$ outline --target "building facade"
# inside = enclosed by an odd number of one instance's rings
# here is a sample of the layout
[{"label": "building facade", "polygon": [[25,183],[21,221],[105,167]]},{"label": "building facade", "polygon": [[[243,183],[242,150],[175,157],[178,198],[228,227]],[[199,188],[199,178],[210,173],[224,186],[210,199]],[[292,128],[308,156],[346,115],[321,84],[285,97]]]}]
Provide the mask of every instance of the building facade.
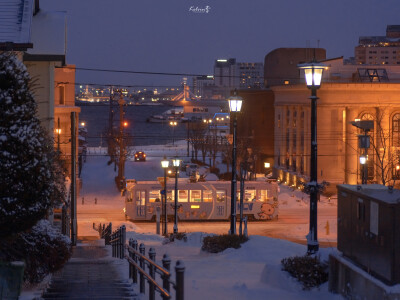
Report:
[{"label": "building facade", "polygon": [[237,130],[237,137],[239,144],[239,147],[243,147],[240,144],[244,144],[245,149],[241,150],[247,150],[247,155],[252,168],[251,171],[258,173],[265,173],[264,164],[265,162],[269,162],[272,167],[274,164],[274,121],[275,115],[274,100],[275,98],[272,90],[246,90],[239,90],[238,95],[243,98],[243,102],[241,111],[238,115]]},{"label": "building facade", "polygon": [[299,83],[299,71],[297,64],[311,61],[315,57],[316,61],[326,60],[326,50],[321,48],[279,48],[272,51],[265,56],[264,65],[264,86],[267,87],[276,85],[293,84]]},{"label": "building facade", "polygon": [[400,65],[400,25],[388,25],[386,31],[386,36],[361,36],[359,39],[359,45],[355,47],[355,59],[357,64],[384,65]]},{"label": "building facade", "polygon": [[[368,133],[371,137],[371,145],[368,151],[368,183],[393,183],[392,179],[397,178],[396,169],[399,164],[399,153],[400,87],[400,83],[350,83],[323,83],[318,91],[317,111],[318,181],[327,181],[333,186],[343,183],[356,184],[361,182],[361,173],[360,158],[362,152],[358,144],[358,135],[364,134],[350,123],[356,120],[374,120],[374,129]],[[275,168],[280,179],[288,184],[297,185],[309,179],[310,169],[310,92],[304,84],[285,86],[277,86],[272,88],[275,95]]]}]

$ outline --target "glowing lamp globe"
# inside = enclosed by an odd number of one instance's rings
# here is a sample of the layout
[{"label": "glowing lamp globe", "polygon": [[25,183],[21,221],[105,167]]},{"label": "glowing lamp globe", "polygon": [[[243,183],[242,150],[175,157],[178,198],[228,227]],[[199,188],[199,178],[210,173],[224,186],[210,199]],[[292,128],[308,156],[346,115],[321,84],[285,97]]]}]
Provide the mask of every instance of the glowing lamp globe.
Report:
[{"label": "glowing lamp globe", "polygon": [[321,63],[313,62],[309,63],[307,63],[298,65],[299,68],[304,70],[304,71],[307,87],[311,89],[317,89],[320,87],[322,78],[323,71],[327,66]]}]

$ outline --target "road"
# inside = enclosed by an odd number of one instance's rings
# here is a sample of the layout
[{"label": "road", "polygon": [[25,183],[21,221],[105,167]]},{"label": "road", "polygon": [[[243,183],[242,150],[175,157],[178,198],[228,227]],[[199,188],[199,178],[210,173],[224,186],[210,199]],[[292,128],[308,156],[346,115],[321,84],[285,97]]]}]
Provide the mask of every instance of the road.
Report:
[{"label": "road", "polygon": [[[115,187],[113,180],[115,175],[112,166],[105,167],[106,157],[90,157],[84,167],[82,175],[83,179],[83,186],[81,194],[78,199],[78,235],[94,235],[90,230],[93,223],[105,223],[112,222],[114,227],[125,222],[124,211],[124,200]],[[248,223],[248,235],[259,235],[288,240],[304,244],[306,243],[306,236],[309,230],[309,215],[308,196],[293,190],[287,186],[281,185],[281,190],[279,198],[279,216],[278,220],[252,222]],[[330,202],[322,196],[318,208],[318,234],[321,247],[330,246],[336,246],[337,232],[337,213],[336,202]],[[164,175],[160,162],[166,149],[147,151],[147,162],[126,161],[126,179],[153,180]],[[179,232],[190,232],[197,231],[220,234],[228,233],[230,222],[178,222]],[[128,228],[140,232],[155,232],[155,223],[140,222],[127,224]],[[168,157],[174,157],[174,149],[169,149]],[[169,223],[167,228],[172,231],[173,224]],[[236,227],[239,228],[239,222]],[[84,200],[82,205],[82,197]]]}]

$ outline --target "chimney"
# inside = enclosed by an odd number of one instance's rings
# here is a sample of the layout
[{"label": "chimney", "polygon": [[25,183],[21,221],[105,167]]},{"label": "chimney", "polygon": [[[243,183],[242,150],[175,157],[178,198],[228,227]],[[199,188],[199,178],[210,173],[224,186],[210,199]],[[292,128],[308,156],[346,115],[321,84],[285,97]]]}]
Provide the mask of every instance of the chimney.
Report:
[{"label": "chimney", "polygon": [[40,11],[39,0],[35,0],[34,3],[34,10],[33,15],[35,15]]}]

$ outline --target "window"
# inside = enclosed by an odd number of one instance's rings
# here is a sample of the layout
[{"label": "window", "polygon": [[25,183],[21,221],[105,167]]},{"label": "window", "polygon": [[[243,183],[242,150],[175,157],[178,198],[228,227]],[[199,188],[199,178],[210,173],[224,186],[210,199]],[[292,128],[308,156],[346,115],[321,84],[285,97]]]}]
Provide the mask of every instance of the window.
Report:
[{"label": "window", "polygon": [[256,199],[256,190],[245,190],[244,201],[255,201]]},{"label": "window", "polygon": [[263,202],[267,202],[268,198],[268,190],[260,190],[260,198],[259,200]]},{"label": "window", "polygon": [[[374,142],[374,131],[372,130],[368,132],[368,133],[370,137],[370,147],[367,151],[368,178],[366,179],[370,180],[374,180],[375,162],[374,164],[375,159],[374,154],[374,146],[373,148]],[[374,116],[368,113],[366,113],[362,115],[360,119],[363,120],[374,120]],[[360,134],[364,134],[364,133],[360,128],[359,132]],[[362,171],[360,167],[360,179],[362,175],[361,173]],[[364,148],[359,150],[364,151]],[[363,154],[361,151],[360,155]]]},{"label": "window", "polygon": [[61,85],[60,87],[59,85],[59,103],[60,105],[64,105],[65,103],[65,86]]},{"label": "window", "polygon": [[158,190],[150,190],[149,193],[149,202],[161,202],[161,198],[160,191]]},{"label": "window", "polygon": [[203,202],[211,202],[213,201],[212,192],[211,190],[203,190]]},{"label": "window", "polygon": [[178,202],[187,202],[188,200],[188,191],[186,190],[179,190],[178,193]]},{"label": "window", "polygon": [[392,121],[392,145],[394,153],[392,154],[394,155],[392,173],[393,179],[399,179],[400,177],[400,113],[397,113],[393,116]]},{"label": "window", "polygon": [[190,202],[201,202],[201,190],[191,190],[190,193]]},{"label": "window", "polygon": [[224,190],[217,190],[216,193],[216,198],[217,202],[224,202],[226,199],[226,191]]},{"label": "window", "polygon": [[145,191],[139,190],[137,191],[136,192],[136,201],[137,205],[145,205]]},{"label": "window", "polygon": [[286,126],[289,126],[290,124],[290,112],[289,108],[287,108],[286,117]]},{"label": "window", "polygon": [[297,113],[296,109],[293,113],[293,127],[295,128],[297,124],[296,125],[297,117]]},{"label": "window", "polygon": [[168,191],[167,189],[167,202],[174,202],[175,198],[174,200],[174,191]]}]

